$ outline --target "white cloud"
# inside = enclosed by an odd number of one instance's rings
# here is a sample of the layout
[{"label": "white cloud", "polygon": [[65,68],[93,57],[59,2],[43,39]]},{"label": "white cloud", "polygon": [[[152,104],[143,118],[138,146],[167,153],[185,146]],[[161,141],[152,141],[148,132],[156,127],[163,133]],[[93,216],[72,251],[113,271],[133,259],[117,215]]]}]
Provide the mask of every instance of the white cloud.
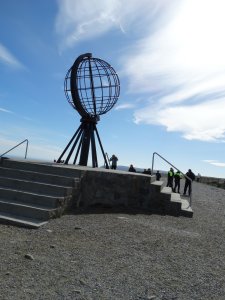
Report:
[{"label": "white cloud", "polygon": [[12,55],[8,49],[1,44],[0,45],[0,61],[4,62],[3,63],[15,68],[24,68],[24,66]]},{"label": "white cloud", "polygon": [[0,107],[0,111],[3,112],[10,113],[14,113],[11,111]]},{"label": "white cloud", "polygon": [[197,1],[191,0],[183,0],[175,15],[168,21],[167,25],[153,34],[147,36],[138,42],[135,49],[124,57],[123,63],[124,67],[124,73],[129,79],[129,89],[131,93],[140,92],[149,94],[144,108],[135,110],[135,122],[166,126],[167,131],[180,131],[185,139],[207,141],[225,141],[225,89],[224,85],[225,79],[225,42],[222,37],[225,20],[222,13],[225,8],[225,3],[221,0],[201,0]]},{"label": "white cloud", "polygon": [[225,163],[218,162],[215,162],[211,164],[219,167],[225,167]]},{"label": "white cloud", "polygon": [[115,110],[121,110],[134,108],[136,106],[132,103],[123,103],[125,104],[117,105],[115,108]]},{"label": "white cloud", "polygon": [[[150,20],[157,12],[162,4],[166,2],[166,0],[141,0],[143,1],[133,0],[128,4],[126,0],[112,0],[108,1],[96,0],[85,0],[81,1],[75,0],[58,0],[59,9],[55,25],[57,34],[61,37],[61,48],[64,49],[72,46],[81,40],[85,40],[99,36],[115,28],[119,30],[123,33],[130,29],[130,26],[141,22],[145,19]],[[146,15],[146,8],[148,12]]]},{"label": "white cloud", "polygon": [[224,0],[216,0],[216,5],[214,0],[182,0],[175,11],[174,15],[167,19],[166,23],[159,29],[153,33],[147,32],[146,36],[137,43],[135,48],[130,53],[126,53],[124,60],[124,68],[125,72],[130,78],[130,89],[133,91],[161,91],[162,88],[175,87],[182,84],[193,83],[206,75],[215,75],[219,72],[224,70],[225,64],[224,52],[225,50],[225,42],[223,38],[223,30],[225,23],[222,13],[225,7]]},{"label": "white cloud", "polygon": [[182,132],[184,138],[191,140],[214,141],[220,140],[225,141],[225,113],[224,109],[225,105],[225,98],[220,99],[208,101],[191,105],[165,106],[156,104],[155,107],[149,107],[141,109],[135,112],[135,122],[138,123],[143,122],[149,124],[162,125],[166,127],[168,131],[173,131]]},{"label": "white cloud", "polygon": [[225,163],[221,162],[219,162],[216,160],[203,160],[203,161],[215,166],[220,167],[225,167]]}]

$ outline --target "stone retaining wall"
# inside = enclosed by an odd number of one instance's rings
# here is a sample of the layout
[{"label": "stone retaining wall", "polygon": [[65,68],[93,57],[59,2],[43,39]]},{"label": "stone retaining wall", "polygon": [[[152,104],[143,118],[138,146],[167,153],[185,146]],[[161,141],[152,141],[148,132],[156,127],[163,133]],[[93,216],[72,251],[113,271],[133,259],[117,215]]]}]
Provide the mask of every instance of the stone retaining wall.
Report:
[{"label": "stone retaining wall", "polygon": [[217,178],[213,177],[201,176],[199,179],[199,181],[198,178],[196,178],[196,181],[198,181],[202,183],[203,183],[216,186],[218,187],[225,188],[225,179],[223,178]]},{"label": "stone retaining wall", "polygon": [[100,169],[91,169],[87,170],[83,170],[81,179],[80,194],[77,206],[91,206],[102,205],[106,207],[124,206],[125,207],[141,207],[145,202],[149,201],[150,197],[150,184],[151,180],[155,180],[155,176],[150,176],[136,173],[132,173],[120,171],[116,171]]}]

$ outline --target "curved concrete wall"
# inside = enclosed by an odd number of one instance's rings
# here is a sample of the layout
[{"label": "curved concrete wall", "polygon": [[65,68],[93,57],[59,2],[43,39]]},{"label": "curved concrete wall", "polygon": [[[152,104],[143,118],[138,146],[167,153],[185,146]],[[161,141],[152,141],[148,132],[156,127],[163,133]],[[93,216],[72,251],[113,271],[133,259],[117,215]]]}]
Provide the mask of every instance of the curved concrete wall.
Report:
[{"label": "curved concrete wall", "polygon": [[99,204],[106,206],[120,206],[139,207],[146,202],[149,201],[150,195],[150,184],[152,177],[150,176],[136,173],[132,173],[120,171],[116,171],[100,169],[87,169],[82,172],[80,192],[80,196],[78,205],[87,206],[93,206]]}]

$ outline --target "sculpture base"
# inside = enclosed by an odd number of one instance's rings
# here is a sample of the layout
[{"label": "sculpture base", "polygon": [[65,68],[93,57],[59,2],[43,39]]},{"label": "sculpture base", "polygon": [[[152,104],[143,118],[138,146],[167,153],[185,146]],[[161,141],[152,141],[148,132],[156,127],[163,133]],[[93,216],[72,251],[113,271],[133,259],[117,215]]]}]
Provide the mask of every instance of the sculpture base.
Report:
[{"label": "sculpture base", "polygon": [[[74,152],[75,154],[73,160],[73,164],[77,163],[79,156],[79,165],[83,166],[87,166],[90,147],[91,145],[92,168],[98,167],[97,153],[96,148],[95,136],[96,136],[104,159],[105,168],[109,169],[109,163],[107,160],[98,132],[96,125],[99,117],[93,118],[95,117],[87,117],[81,119],[81,124],[56,162],[61,164],[62,160],[64,164],[68,164]],[[64,156],[66,158],[63,160]]]}]

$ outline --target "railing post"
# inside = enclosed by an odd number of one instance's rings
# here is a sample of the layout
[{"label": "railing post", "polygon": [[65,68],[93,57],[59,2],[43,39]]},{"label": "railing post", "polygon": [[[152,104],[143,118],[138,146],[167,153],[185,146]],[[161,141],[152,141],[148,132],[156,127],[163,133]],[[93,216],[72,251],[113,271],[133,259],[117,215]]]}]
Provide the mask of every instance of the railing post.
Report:
[{"label": "railing post", "polygon": [[110,162],[109,158],[108,153],[105,153],[105,155],[107,159],[109,167],[110,169]]},{"label": "railing post", "polygon": [[155,152],[153,153],[152,162],[152,174],[153,176],[154,168],[154,158]]},{"label": "railing post", "polygon": [[26,159],[27,158],[28,144],[28,140],[26,138],[26,143],[27,141],[26,145],[25,158]]}]

